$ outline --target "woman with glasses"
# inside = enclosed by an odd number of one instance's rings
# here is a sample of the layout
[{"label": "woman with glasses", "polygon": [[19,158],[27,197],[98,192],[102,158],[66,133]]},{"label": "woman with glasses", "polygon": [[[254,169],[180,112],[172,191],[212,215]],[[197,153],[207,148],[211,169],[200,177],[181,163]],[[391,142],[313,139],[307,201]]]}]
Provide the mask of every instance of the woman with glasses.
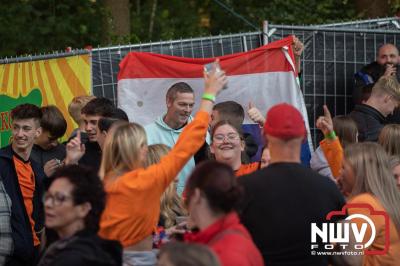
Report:
[{"label": "woman with glasses", "polygon": [[59,240],[54,243],[46,250],[39,263],[40,266],[51,265],[79,265],[122,265],[122,246],[116,241],[104,240],[97,235],[101,215],[105,206],[105,194],[102,182],[94,172],[85,168],[73,165],[58,169],[51,180],[50,186],[44,197],[45,215],[45,223],[46,227],[55,231],[59,235]]},{"label": "woman with glasses", "polygon": [[260,168],[260,163],[258,162],[247,164],[241,164],[241,155],[244,150],[245,146],[241,129],[234,124],[227,120],[222,120],[217,123],[213,128],[211,133],[212,141],[210,146],[210,150],[211,154],[215,156],[216,161],[224,163],[229,165],[234,171],[236,176],[239,176],[251,173],[255,171]]},{"label": "woman with glasses", "polygon": [[189,178],[187,182],[185,190],[187,194],[186,203],[189,213],[189,219],[194,227],[198,228],[200,232],[185,235],[186,242],[193,242],[206,245],[216,253],[221,264],[225,266],[237,265],[256,266],[264,265],[262,256],[253,241],[247,229],[241,224],[238,216],[234,208],[241,199],[242,191],[236,181],[235,175],[231,167],[223,163],[212,161],[209,161],[199,164]]}]

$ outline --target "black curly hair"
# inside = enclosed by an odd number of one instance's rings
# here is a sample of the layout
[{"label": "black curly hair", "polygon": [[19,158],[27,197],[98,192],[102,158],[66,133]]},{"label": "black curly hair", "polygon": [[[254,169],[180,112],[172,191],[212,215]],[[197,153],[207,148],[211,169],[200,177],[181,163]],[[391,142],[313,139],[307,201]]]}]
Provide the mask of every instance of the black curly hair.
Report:
[{"label": "black curly hair", "polygon": [[75,205],[81,204],[87,202],[91,204],[91,209],[85,219],[85,230],[97,233],[99,229],[99,224],[102,213],[105,207],[106,199],[106,194],[102,182],[96,173],[96,172],[88,168],[76,165],[68,165],[57,170],[50,179],[51,181],[49,185],[56,180],[60,178],[66,178],[73,186],[72,197]]}]

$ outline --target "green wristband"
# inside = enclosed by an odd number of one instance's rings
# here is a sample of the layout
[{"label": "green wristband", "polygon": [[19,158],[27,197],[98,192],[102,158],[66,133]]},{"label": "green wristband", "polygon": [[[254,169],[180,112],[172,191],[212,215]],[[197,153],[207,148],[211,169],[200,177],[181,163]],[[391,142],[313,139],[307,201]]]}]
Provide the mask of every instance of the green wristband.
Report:
[{"label": "green wristband", "polygon": [[335,131],[333,131],[329,132],[329,133],[325,135],[325,138],[333,140],[337,137]]},{"label": "green wristband", "polygon": [[216,96],[212,94],[207,93],[203,93],[202,98],[203,99],[211,101],[214,103],[216,99]]}]

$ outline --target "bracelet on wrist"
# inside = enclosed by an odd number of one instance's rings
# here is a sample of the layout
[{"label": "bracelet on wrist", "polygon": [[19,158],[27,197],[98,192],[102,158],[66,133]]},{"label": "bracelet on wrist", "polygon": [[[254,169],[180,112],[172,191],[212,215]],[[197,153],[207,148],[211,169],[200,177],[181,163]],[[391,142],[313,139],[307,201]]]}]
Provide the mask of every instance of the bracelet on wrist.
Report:
[{"label": "bracelet on wrist", "polygon": [[325,135],[325,138],[328,139],[333,140],[337,137],[335,131],[332,130],[332,131]]},{"label": "bracelet on wrist", "polygon": [[208,100],[214,103],[216,99],[216,96],[212,94],[208,93],[203,93],[202,98],[202,99],[207,100]]}]

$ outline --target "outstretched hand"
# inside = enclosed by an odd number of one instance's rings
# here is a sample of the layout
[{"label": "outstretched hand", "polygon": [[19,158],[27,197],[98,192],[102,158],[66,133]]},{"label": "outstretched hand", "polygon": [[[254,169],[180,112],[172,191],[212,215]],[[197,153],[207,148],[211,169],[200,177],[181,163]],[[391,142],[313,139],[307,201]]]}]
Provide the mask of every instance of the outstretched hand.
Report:
[{"label": "outstretched hand", "polygon": [[81,143],[81,133],[79,129],[76,137],[70,140],[66,146],[66,156],[65,163],[66,165],[73,164],[77,164],[78,162],[82,157],[85,153],[85,145]]},{"label": "outstretched hand", "polygon": [[316,122],[316,127],[322,131],[325,136],[333,131],[333,121],[329,110],[325,104],[323,107],[324,111],[324,115],[319,117]]},{"label": "outstretched hand", "polygon": [[213,65],[212,69],[208,74],[205,70],[204,72],[205,86],[204,93],[215,95],[217,95],[223,88],[227,83],[227,76],[225,75],[225,71],[221,70],[217,71],[217,64],[219,64],[219,60],[218,57]]}]

